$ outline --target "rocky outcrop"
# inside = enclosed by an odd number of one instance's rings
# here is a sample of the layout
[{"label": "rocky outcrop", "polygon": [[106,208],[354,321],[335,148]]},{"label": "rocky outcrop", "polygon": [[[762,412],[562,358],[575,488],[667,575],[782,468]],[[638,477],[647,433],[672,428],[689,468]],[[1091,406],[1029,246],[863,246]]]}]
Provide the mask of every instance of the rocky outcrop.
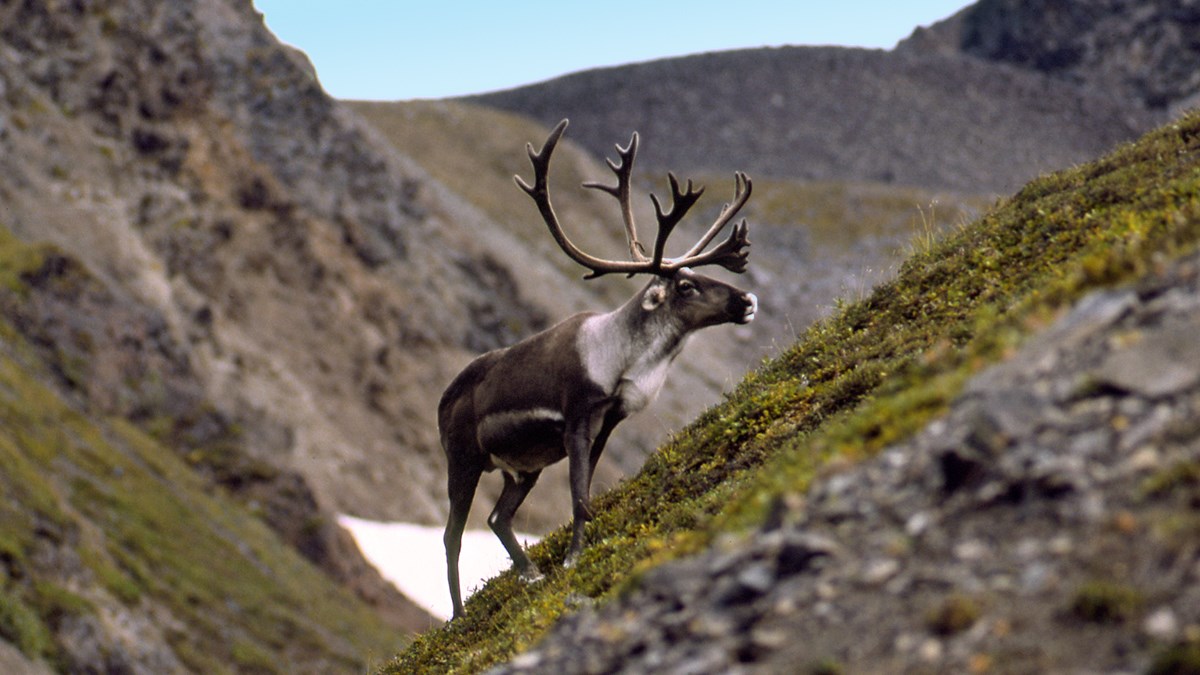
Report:
[{"label": "rocky outcrop", "polygon": [[988,61],[1009,64],[1082,85],[1119,100],[1129,100],[1145,107],[1177,114],[1200,103],[1200,5],[1188,0],[1076,0],[1072,2],[1001,0],[982,0],[945,21],[917,31],[899,45],[897,51],[919,53],[962,53]]},{"label": "rocky outcrop", "polygon": [[378,494],[378,486],[417,476],[435,485],[439,459],[424,401],[405,390],[424,380],[448,379],[467,351],[509,340],[509,332],[476,330],[472,309],[499,305],[517,332],[536,328],[544,319],[503,282],[506,268],[483,278],[473,272],[487,257],[444,225],[445,198],[424,196],[423,177],[324,94],[290,51],[278,46],[248,3],[201,0],[176,3],[7,4],[0,13],[0,227],[27,240],[53,242],[44,266],[25,277],[26,290],[4,296],[4,315],[40,352],[60,386],[92,414],[121,416],[151,431],[219,485],[231,490],[312,560],[415,631],[429,621],[380,581],[336,524],[332,512],[436,520],[437,490]]},{"label": "rocky outcrop", "polygon": [[1194,509],[1200,501],[1200,342],[1200,257],[1193,255],[1130,287],[1094,293],[1006,361],[974,377],[943,417],[912,438],[863,463],[836,469],[814,483],[807,494],[782,499],[761,531],[696,557],[662,566],[643,576],[635,589],[599,610],[585,608],[563,621],[539,647],[490,672],[731,672],[990,671],[1190,672],[1196,666],[1194,640],[1200,625],[1200,570],[1197,560]]},{"label": "rocky outcrop", "polygon": [[201,375],[194,370],[185,348],[174,339],[162,314],[116,287],[103,284],[77,260],[45,246],[40,263],[20,276],[21,289],[0,291],[0,319],[31,345],[54,378],[48,383],[91,416],[122,418],[136,423],[177,454],[210,482],[252,509],[292,547],[378,610],[397,628],[414,631],[429,625],[430,617],[381,578],[363,558],[349,535],[321,508],[303,476],[256,457],[246,448],[250,441],[262,443],[262,430],[251,440],[228,413],[208,399]]},{"label": "rocky outcrop", "polygon": [[541,313],[513,295],[504,268],[485,278],[471,271],[487,265],[487,256],[445,218],[457,206],[445,194],[431,195],[421,174],[322,91],[291,50],[279,46],[248,3],[204,0],[178,3],[97,3],[72,8],[21,2],[4,8],[0,70],[3,75],[3,225],[24,239],[50,241],[94,272],[99,280],[153,308],[215,407],[243,430],[253,459],[302,475],[323,507],[372,516],[436,520],[439,508],[435,494],[370,496],[401,475],[433,483],[440,460],[425,401],[408,392],[419,382],[449,378],[470,350],[499,344],[511,335],[476,329],[475,312],[499,306],[518,332],[544,322]]}]

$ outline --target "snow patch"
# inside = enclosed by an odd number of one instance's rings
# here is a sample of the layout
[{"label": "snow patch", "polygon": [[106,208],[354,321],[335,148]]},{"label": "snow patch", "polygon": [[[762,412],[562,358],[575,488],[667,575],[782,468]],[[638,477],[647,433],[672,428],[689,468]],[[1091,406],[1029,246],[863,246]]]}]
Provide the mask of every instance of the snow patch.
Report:
[{"label": "snow patch", "polygon": [[[435,616],[444,619],[451,617],[452,608],[447,584],[443,528],[398,522],[378,522],[342,515],[338,517],[339,524],[350,532],[367,560],[374,565],[383,577],[392,583],[406,596]],[[464,600],[487,580],[508,569],[512,563],[497,537],[489,530],[469,530],[464,533],[460,558],[460,575]],[[539,538],[534,535],[517,533],[518,541],[527,546],[536,543]]]}]

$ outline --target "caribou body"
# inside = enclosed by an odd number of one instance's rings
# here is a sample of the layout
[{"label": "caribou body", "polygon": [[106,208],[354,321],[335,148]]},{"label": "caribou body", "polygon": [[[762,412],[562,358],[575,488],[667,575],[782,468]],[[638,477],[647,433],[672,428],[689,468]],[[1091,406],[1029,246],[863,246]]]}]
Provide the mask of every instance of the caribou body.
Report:
[{"label": "caribou body", "polygon": [[745,268],[749,245],[745,220],[736,225],[728,238],[708,252],[703,251],[748,200],[752,183],[742,174],[737,174],[735,196],[696,245],[677,259],[662,258],[667,236],[701,194],[688,182],[684,191],[671,174],[672,208],[666,213],[652,194],[659,227],[652,258],[646,256],[637,235],[629,200],[630,175],[638,138],[636,132],[626,148],[618,148],[621,164],[608,161],[618,180],[617,186],[586,184],[614,195],[621,204],[630,251],[630,261],[603,260],[582,252],[566,237],[551,206],[547,181],[550,157],[568,122],[564,119],[551,133],[540,152],[527,146],[535,174],[534,186],[515,179],[534,200],[553,236],[567,255],[592,271],[589,278],[609,273],[648,274],[653,278],[624,305],[607,313],[581,313],[519,343],[478,356],[451,383],[441,398],[437,415],[441,441],[447,457],[450,510],[444,537],[449,583],[456,618],[464,613],[457,570],[461,538],[481,473],[501,469],[505,486],[487,521],[524,579],[535,580],[541,575],[512,533],[512,517],[546,466],[568,458],[574,531],[564,564],[573,565],[583,548],[585,523],[591,519],[590,488],[593,471],[615,426],[629,415],[644,408],[654,399],[688,336],[700,328],[726,323],[748,324],[758,307],[755,296],[724,282],[693,272],[694,267],[715,263],[740,274]]}]

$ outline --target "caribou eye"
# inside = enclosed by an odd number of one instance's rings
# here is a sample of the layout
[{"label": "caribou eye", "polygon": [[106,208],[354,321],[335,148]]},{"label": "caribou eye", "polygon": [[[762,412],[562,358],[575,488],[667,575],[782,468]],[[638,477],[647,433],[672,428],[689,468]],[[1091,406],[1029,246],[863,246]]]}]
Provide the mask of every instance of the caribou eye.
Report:
[{"label": "caribou eye", "polygon": [[678,282],[677,289],[681,295],[688,296],[692,295],[698,292],[696,285],[692,281],[684,279]]}]

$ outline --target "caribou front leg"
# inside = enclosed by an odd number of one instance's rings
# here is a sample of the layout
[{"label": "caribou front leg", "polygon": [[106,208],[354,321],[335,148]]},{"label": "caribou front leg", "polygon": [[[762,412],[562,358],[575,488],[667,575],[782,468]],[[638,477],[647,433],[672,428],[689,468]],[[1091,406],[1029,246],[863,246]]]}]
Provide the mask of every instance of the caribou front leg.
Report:
[{"label": "caribou front leg", "polygon": [[[563,565],[570,568],[577,562],[584,546],[586,525],[593,517],[590,501],[590,488],[595,462],[611,429],[608,423],[607,406],[587,414],[581,415],[578,421],[568,426],[564,438],[569,464],[569,476],[572,499],[573,515],[572,538]],[[600,442],[601,448],[594,450],[594,442]],[[602,427],[599,434],[592,431],[598,427]],[[604,420],[603,426],[596,423],[600,419]]]}]

